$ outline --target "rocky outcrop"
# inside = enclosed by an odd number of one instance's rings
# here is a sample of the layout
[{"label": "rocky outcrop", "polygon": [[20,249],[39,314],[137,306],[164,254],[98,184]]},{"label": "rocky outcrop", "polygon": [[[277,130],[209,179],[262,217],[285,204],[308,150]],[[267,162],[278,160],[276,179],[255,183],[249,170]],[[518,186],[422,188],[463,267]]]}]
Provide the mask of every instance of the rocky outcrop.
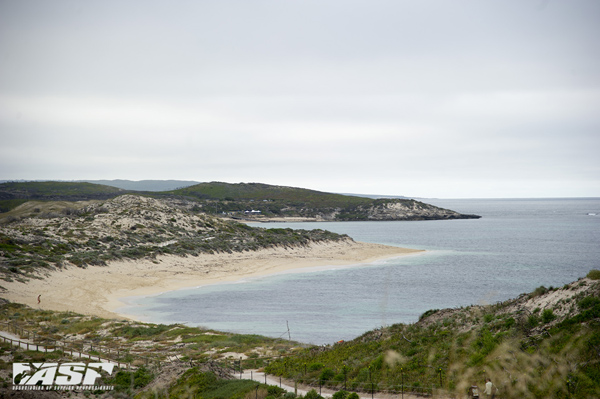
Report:
[{"label": "rocky outcrop", "polygon": [[367,210],[368,220],[430,220],[453,219],[467,219],[480,218],[480,216],[474,215],[466,215],[450,210],[437,207],[417,201],[408,201],[389,202],[373,206]]},{"label": "rocky outcrop", "polygon": [[438,207],[418,201],[413,200],[393,199],[374,200],[370,205],[360,205],[350,209],[340,209],[332,215],[329,215],[329,219],[342,221],[349,220],[382,221],[437,220],[454,219],[476,219],[482,216],[463,214],[454,211]]}]

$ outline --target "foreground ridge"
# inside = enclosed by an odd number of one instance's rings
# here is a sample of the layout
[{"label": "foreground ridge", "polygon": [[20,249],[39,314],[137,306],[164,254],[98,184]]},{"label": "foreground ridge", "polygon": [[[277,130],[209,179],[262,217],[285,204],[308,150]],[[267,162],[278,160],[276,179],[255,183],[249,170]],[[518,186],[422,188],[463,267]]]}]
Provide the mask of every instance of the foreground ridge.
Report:
[{"label": "foreground ridge", "polygon": [[[499,389],[498,398],[596,398],[600,391],[600,271],[593,270],[584,278],[559,288],[539,287],[532,292],[501,303],[428,311],[415,324],[399,324],[370,331],[351,341],[322,346],[307,346],[281,339],[227,333],[180,325],[164,325],[105,319],[68,312],[42,311],[7,302],[0,305],[0,318],[9,322],[15,332],[34,330],[36,339],[49,343],[58,340],[65,342],[67,347],[83,348],[97,356],[117,350],[117,360],[125,363],[139,358],[142,362],[132,364],[138,370],[122,371],[128,379],[102,381],[119,387],[115,391],[104,393],[105,397],[120,397],[123,393],[142,398],[193,397],[212,397],[225,388],[229,393],[225,397],[259,397],[284,398],[285,392],[279,385],[298,392],[305,398],[329,397],[335,392],[336,398],[379,397],[411,394],[440,397],[465,397],[467,388],[475,383],[482,389],[486,377]],[[8,358],[20,361],[68,361],[69,351],[33,352],[0,344]],[[7,379],[8,370],[0,368],[0,377]]]}]

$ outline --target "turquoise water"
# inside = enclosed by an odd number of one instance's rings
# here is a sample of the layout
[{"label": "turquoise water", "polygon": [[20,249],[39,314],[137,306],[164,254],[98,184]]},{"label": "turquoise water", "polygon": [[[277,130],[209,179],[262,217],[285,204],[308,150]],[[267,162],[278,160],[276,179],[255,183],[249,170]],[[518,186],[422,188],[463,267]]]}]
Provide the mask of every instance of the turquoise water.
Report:
[{"label": "turquoise water", "polygon": [[260,224],[261,227],[319,228],[350,235],[354,240],[428,250],[424,255],[403,257],[367,265],[359,265],[349,268],[284,274],[167,293],[152,297],[129,299],[131,306],[121,310],[147,321],[162,323],[183,323],[227,331],[287,338],[289,333],[292,339],[308,343],[321,344],[354,338],[369,330],[390,324],[415,322],[425,310],[495,302],[512,298],[541,286],[561,286],[584,276],[592,269],[600,269],[600,199],[528,199],[524,200],[426,200],[432,204],[466,213],[480,214],[483,218],[474,220],[399,222],[349,222]]}]

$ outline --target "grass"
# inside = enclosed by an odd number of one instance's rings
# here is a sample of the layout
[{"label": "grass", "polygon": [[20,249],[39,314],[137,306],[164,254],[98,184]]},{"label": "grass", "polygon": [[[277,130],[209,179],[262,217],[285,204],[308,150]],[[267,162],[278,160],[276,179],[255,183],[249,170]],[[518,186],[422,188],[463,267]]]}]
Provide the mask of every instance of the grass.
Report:
[{"label": "grass", "polygon": [[225,380],[218,378],[213,372],[205,372],[195,367],[188,370],[171,386],[166,390],[157,391],[153,390],[139,394],[136,398],[149,398],[147,399],[199,397],[207,399],[245,399],[249,393],[254,393],[257,387],[266,387],[265,385],[247,380]]},{"label": "grass", "polygon": [[593,269],[595,270],[591,270],[586,277],[592,280],[599,280],[600,278],[600,270],[599,270]]},{"label": "grass", "polygon": [[[21,304],[5,303],[0,306],[0,320],[12,323],[25,330],[46,338],[70,342],[77,348],[91,343],[96,351],[100,353],[108,348],[119,349],[125,352],[133,350],[141,356],[151,355],[165,358],[170,355],[185,356],[196,359],[201,352],[212,350],[241,353],[257,351],[275,354],[282,350],[287,351],[297,343],[255,335],[234,334],[175,324],[170,325],[143,323],[124,320],[111,320],[69,312],[57,312],[33,309]],[[176,342],[182,344],[177,346]]]},{"label": "grass", "polygon": [[[507,311],[512,302],[487,306],[458,309],[443,317],[436,311],[425,312],[418,324],[409,325],[399,324],[369,332],[351,341],[324,348],[309,348],[270,364],[266,368],[267,372],[319,386],[319,382],[338,390],[345,384],[353,390],[366,390],[372,382],[379,390],[394,391],[404,382],[406,389],[419,393],[424,386],[447,390],[457,395],[463,395],[469,385],[475,382],[481,384],[488,375],[507,397],[542,398],[591,398],[600,396],[600,285],[595,285],[583,296],[575,299],[575,303],[568,314],[559,317],[552,308],[540,311],[534,326],[530,324],[526,315]],[[534,298],[542,294],[537,290],[528,297]]]}]

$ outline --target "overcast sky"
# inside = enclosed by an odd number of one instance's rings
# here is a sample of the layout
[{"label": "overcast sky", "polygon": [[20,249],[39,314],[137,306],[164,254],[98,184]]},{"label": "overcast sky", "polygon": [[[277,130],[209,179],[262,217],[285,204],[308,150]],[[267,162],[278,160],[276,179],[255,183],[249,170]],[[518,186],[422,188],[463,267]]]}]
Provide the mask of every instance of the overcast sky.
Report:
[{"label": "overcast sky", "polygon": [[259,182],[337,192],[449,198],[600,196],[600,1],[594,0],[302,0],[126,1],[0,0],[0,179],[181,179],[202,181]]}]

